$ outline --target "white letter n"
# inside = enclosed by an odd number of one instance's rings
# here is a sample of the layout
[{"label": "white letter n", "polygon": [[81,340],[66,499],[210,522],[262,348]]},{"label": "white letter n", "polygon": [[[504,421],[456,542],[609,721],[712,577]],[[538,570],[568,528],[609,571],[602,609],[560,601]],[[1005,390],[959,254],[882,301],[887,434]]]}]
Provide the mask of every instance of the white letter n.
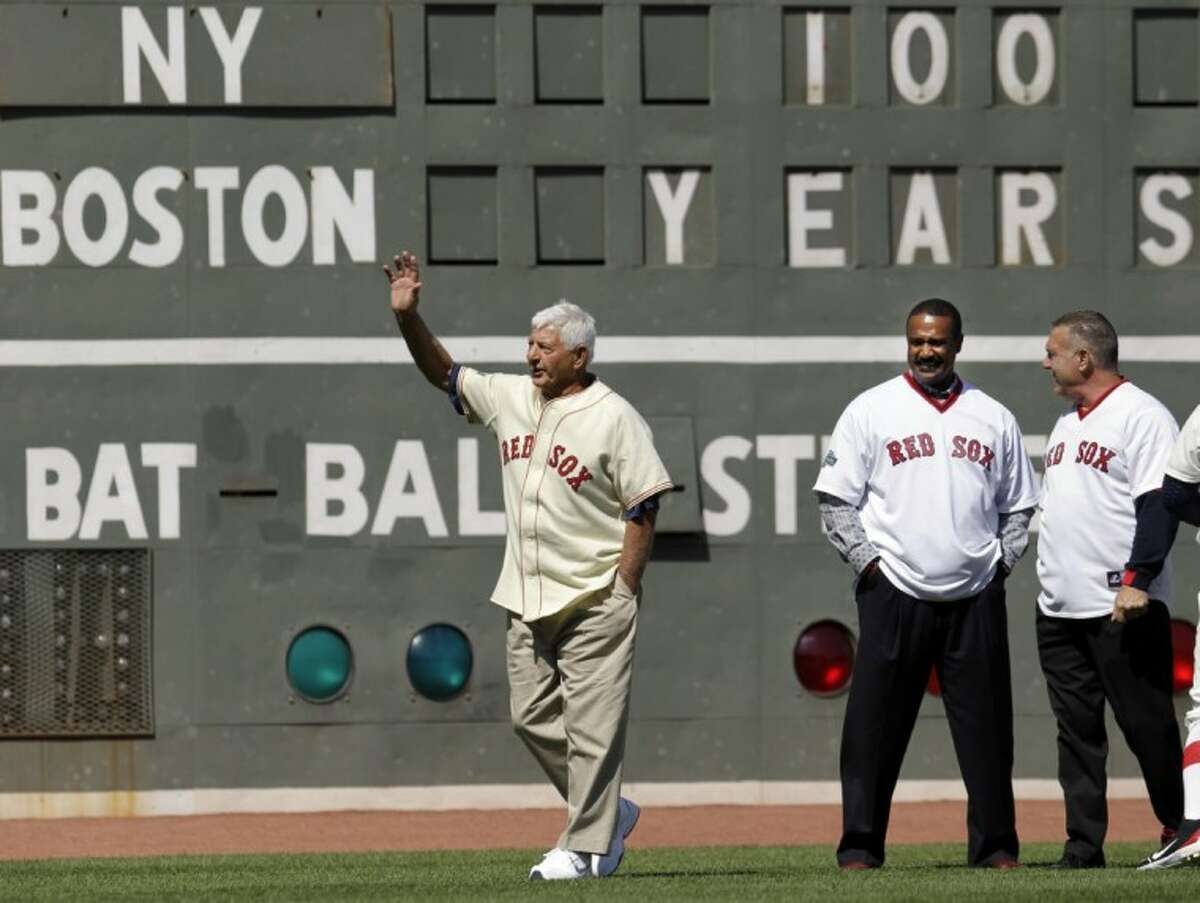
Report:
[{"label": "white letter n", "polygon": [[182,7],[167,8],[168,50],[164,55],[139,7],[121,7],[124,98],[126,103],[142,103],[140,62],[143,56],[160,85],[169,103],[181,104],[186,102],[186,81],[184,27],[184,12]]}]

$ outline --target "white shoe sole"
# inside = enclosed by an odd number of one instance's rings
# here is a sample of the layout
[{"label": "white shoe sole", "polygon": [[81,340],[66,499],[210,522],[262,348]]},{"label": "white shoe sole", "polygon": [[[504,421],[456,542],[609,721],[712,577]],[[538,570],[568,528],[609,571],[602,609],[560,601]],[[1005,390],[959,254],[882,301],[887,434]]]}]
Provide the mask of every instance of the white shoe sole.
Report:
[{"label": "white shoe sole", "polygon": [[582,867],[582,871],[577,871],[574,866],[561,861],[564,857],[560,856],[548,864],[547,860],[551,860],[554,852],[563,852],[557,850],[547,853],[543,860],[531,869],[528,878],[530,880],[541,880],[545,881],[586,879],[592,877],[590,863],[587,858],[576,855],[575,858]]},{"label": "white shoe sole", "polygon": [[1137,870],[1154,870],[1165,869],[1184,865],[1189,862],[1200,859],[1200,840],[1180,849],[1170,855],[1155,861],[1149,861],[1139,866]]},{"label": "white shoe sole", "polygon": [[568,876],[564,875],[547,878],[540,872],[535,869],[529,874],[529,880],[573,880],[586,879],[592,877],[588,872]]},{"label": "white shoe sole", "polygon": [[547,876],[540,871],[540,866],[536,866],[529,872],[529,880],[545,880],[549,881],[560,880],[570,880],[585,879],[593,877],[589,868],[584,871],[570,874],[554,874]]}]

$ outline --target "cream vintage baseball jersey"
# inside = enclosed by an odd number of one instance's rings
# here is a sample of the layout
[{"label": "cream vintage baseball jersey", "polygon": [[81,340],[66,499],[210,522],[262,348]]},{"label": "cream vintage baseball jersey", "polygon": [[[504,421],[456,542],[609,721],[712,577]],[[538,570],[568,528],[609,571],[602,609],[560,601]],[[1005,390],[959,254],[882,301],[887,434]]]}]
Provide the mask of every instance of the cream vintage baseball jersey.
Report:
[{"label": "cream vintage baseball jersey", "polygon": [[[1178,480],[1188,483],[1200,483],[1200,406],[1197,406],[1184,424],[1171,450],[1166,469],[1166,473]],[[1197,668],[1197,693],[1200,693],[1200,668]],[[1200,544],[1200,532],[1196,532],[1196,541]],[[1200,650],[1200,636],[1196,647]],[[1200,705],[1200,694],[1195,699]]]},{"label": "cream vintage baseball jersey", "polygon": [[[1136,527],[1136,498],[1161,486],[1168,456],[1179,429],[1172,415],[1158,400],[1128,381],[1122,381],[1085,412],[1073,408],[1059,417],[1048,439],[1044,457],[1040,527],[1037,548],[1037,572],[1042,587],[1037,602],[1046,616],[1084,618],[1110,615],[1133,544]],[[1170,559],[1148,589],[1151,598],[1170,601]]]},{"label": "cream vintage baseball jersey", "polygon": [[857,396],[844,411],[835,428],[814,489],[859,507],[866,536],[881,552],[880,566],[890,581],[909,595],[934,601],[962,599],[980,593],[990,581],[1002,556],[998,532],[1000,514],[1032,508],[1037,504],[1036,477],[1024,448],[1019,426],[1009,411],[974,385],[961,381],[944,400],[931,397],[907,372]]},{"label": "cream vintage baseball jersey", "polygon": [[[1200,483],[1200,405],[1188,417],[1171,450],[1166,469],[1166,473],[1178,480],[1188,483]],[[1187,749],[1194,743],[1200,743],[1200,633],[1197,634],[1194,655],[1195,668],[1193,685],[1190,694],[1192,706],[1187,715],[1188,732]],[[1190,803],[1192,794],[1190,788],[1186,793]],[[1200,543],[1200,531],[1195,538]]]},{"label": "cream vintage baseball jersey", "polygon": [[1200,483],[1200,406],[1198,406],[1189,417],[1182,428],[1171,450],[1165,472],[1176,479],[1188,483]]},{"label": "cream vintage baseball jersey", "polygon": [[626,528],[621,514],[673,486],[655,448],[649,425],[627,401],[598,379],[578,393],[546,401],[527,376],[482,372],[459,366],[455,390],[469,420],[482,424],[497,436],[507,524],[507,542],[502,570],[491,599],[527,621],[554,614],[613,582]]}]

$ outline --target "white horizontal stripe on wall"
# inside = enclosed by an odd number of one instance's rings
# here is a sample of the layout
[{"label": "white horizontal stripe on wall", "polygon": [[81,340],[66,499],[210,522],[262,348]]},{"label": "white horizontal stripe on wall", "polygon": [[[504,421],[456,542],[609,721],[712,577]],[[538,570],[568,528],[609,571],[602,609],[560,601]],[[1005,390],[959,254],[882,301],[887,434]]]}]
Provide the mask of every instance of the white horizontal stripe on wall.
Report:
[{"label": "white horizontal stripe on wall", "polygon": [[[563,802],[549,784],[497,784],[385,787],[252,788],[87,792],[0,793],[0,819],[177,815],[228,813],[287,813],[337,811],[427,811],[559,808]],[[622,791],[645,806],[840,804],[840,784],[836,781],[740,781],[724,782],[627,783]],[[960,780],[900,780],[894,798],[897,802],[965,801],[966,791]],[[1058,800],[1063,797],[1056,779],[1015,779],[1015,798],[1023,800]],[[1139,778],[1109,779],[1108,796],[1113,799],[1145,798],[1145,786]]]},{"label": "white horizontal stripe on wall", "polygon": [[[0,367],[287,365],[335,365],[408,364],[412,362],[401,337],[384,338],[290,337],[192,338],[75,340],[0,340]],[[738,365],[823,364],[903,362],[906,344],[901,336],[601,336],[596,342],[597,363],[632,364],[696,363]],[[995,363],[1038,363],[1043,355],[1044,336],[968,336],[961,357],[964,362]],[[467,364],[523,364],[526,339],[522,336],[460,336],[441,339],[455,360]],[[1130,336],[1121,338],[1121,357],[1123,362],[1200,363],[1200,336]]]}]

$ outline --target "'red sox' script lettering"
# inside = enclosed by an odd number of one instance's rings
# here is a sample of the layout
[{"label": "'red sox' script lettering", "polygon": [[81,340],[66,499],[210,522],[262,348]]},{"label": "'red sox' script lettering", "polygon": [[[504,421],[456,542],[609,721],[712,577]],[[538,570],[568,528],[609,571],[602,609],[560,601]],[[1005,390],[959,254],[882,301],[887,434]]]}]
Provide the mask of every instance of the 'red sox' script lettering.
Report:
[{"label": "'red sox' script lettering", "polygon": [[994,458],[994,453],[992,449],[978,440],[956,434],[953,438],[953,445],[952,458],[965,458],[970,461],[979,463],[984,469],[990,471],[992,462]]},{"label": "'red sox' script lettering", "polygon": [[[1117,450],[1110,449],[1096,442],[1085,439],[1079,442],[1077,448],[1073,463],[1089,466],[1103,473],[1109,473],[1109,463],[1117,456]],[[1045,452],[1044,461],[1047,468],[1061,464],[1064,460],[1065,442],[1059,442]]]},{"label": "'red sox' script lettering", "polygon": [[1093,441],[1084,440],[1079,443],[1074,463],[1080,463],[1091,466],[1097,470],[1105,473],[1109,473],[1108,464],[1117,454],[1117,450],[1111,450]]},{"label": "'red sox' script lettering", "polygon": [[[585,465],[581,465],[578,456],[568,453],[565,446],[555,445],[549,455],[547,464],[563,478],[573,491],[577,492],[584,483],[592,479],[593,475]],[[503,466],[514,461],[531,458],[534,446],[534,437],[531,433],[523,436],[514,436],[499,443]]]},{"label": "'red sox' script lettering", "polygon": [[[933,457],[936,453],[936,447],[932,436],[926,432],[887,442],[885,446],[893,466],[921,457]],[[977,464],[990,472],[995,453],[990,447],[976,439],[956,434],[952,439],[951,457],[964,459]]]},{"label": "'red sox' script lettering", "polygon": [[507,440],[499,442],[503,466],[513,461],[531,457],[534,445],[534,437],[531,433],[523,436],[514,436]]},{"label": "'red sox' script lettering", "polygon": [[[563,455],[568,451],[563,445],[555,445],[551,451],[548,461],[549,466],[555,469],[558,474],[564,478],[573,491],[578,492],[583,483],[592,479],[592,474],[586,466],[580,465],[578,458],[574,455],[569,454]],[[578,466],[578,474],[574,473]]]},{"label": "'red sox' script lettering", "polygon": [[926,432],[918,435],[905,437],[901,440],[893,440],[885,444],[893,467],[908,460],[921,457],[932,457],[935,453],[935,447],[932,436]]}]

